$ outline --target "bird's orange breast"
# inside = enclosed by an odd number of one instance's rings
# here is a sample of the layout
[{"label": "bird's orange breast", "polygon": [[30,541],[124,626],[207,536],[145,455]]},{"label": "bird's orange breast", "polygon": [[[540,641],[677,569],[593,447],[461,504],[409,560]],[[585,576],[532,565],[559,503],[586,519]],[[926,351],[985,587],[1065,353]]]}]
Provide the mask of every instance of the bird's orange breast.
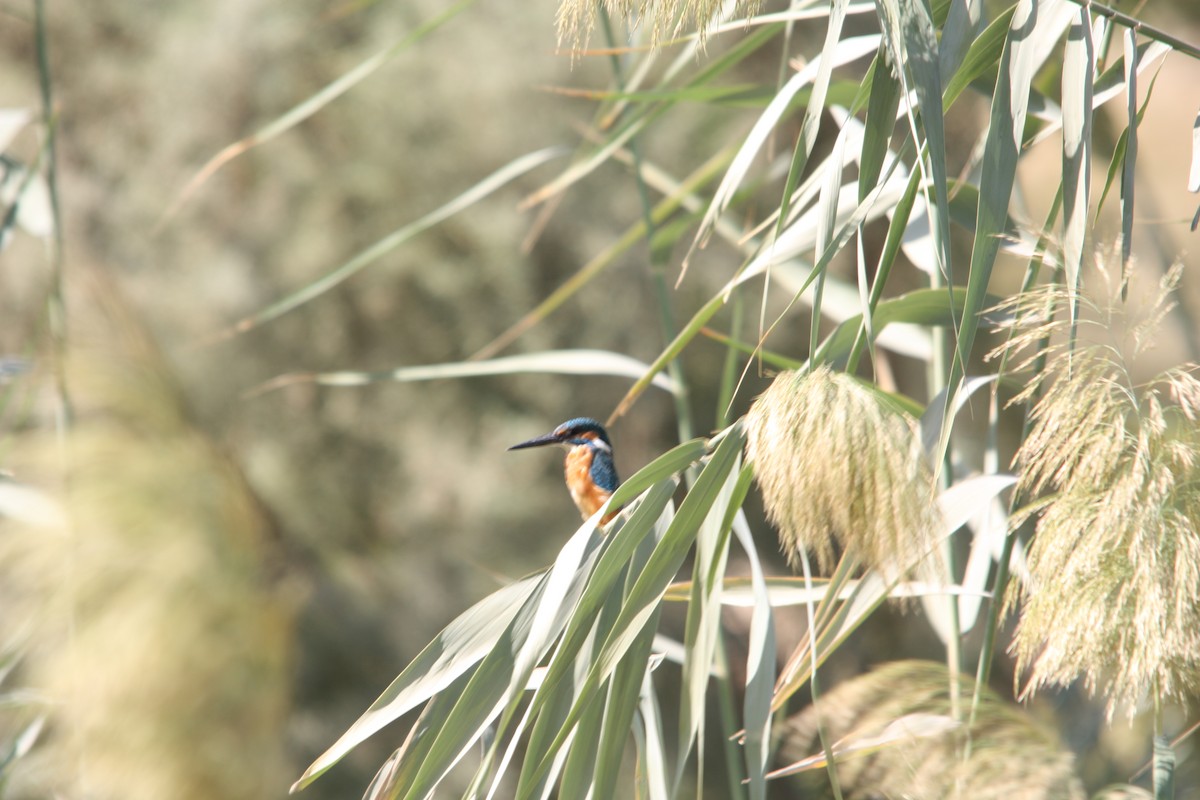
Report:
[{"label": "bird's orange breast", "polygon": [[[565,480],[573,500],[581,512],[584,520],[596,512],[610,497],[612,493],[602,489],[592,480],[591,473],[593,454],[590,446],[578,446],[568,451],[565,462]],[[600,523],[605,524],[615,516],[616,511],[611,511]]]}]

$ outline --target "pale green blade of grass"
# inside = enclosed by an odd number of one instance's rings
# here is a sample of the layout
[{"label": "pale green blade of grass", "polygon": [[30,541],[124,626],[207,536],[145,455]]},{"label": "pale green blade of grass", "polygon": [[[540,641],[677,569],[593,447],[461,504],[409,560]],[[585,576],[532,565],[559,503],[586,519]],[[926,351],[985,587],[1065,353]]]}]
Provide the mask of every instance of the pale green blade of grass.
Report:
[{"label": "pale green blade of grass", "polygon": [[1015,3],[999,14],[972,43],[960,66],[947,83],[944,94],[944,104],[946,108],[952,106],[962,92],[976,80],[993,69],[1002,55],[1013,15],[1018,7]]},{"label": "pale green blade of grass", "polygon": [[[863,280],[856,284],[849,283],[834,276],[826,275],[821,306],[822,318],[839,326],[853,320],[853,325],[861,321],[864,307],[870,308],[869,296],[864,297],[870,290],[869,281]],[[917,325],[896,318],[887,321],[884,328],[876,329],[871,322],[871,343],[905,356],[928,361],[931,344],[928,331]],[[798,302],[812,306],[811,289],[800,291],[812,267],[794,260],[772,266],[772,282],[792,294],[798,296]],[[839,355],[844,355],[844,349],[838,347]]]},{"label": "pale green blade of grass", "polygon": [[889,146],[894,133],[901,92],[900,82],[885,63],[886,49],[881,43],[876,56],[859,161],[859,202],[863,200],[871,187],[877,184],[885,161],[889,154]]},{"label": "pale green blade of grass", "polygon": [[[773,235],[777,237],[782,229],[778,222],[782,217],[789,225],[811,205],[820,190],[821,179],[825,172],[831,165],[829,156],[825,156],[803,181],[797,183],[797,176],[788,174],[788,185],[784,193],[785,203],[774,209],[755,226],[733,239],[742,251],[750,255],[759,251],[763,246],[765,234],[772,228],[776,228]],[[714,223],[714,231],[720,233],[727,217],[720,217]],[[768,172],[767,179],[776,178],[775,172]]]},{"label": "pale green blade of grass", "polygon": [[[706,242],[717,219],[728,207],[768,138],[778,125],[796,93],[814,80],[829,57],[823,54],[814,59],[788,80],[760,116],[743,142],[716,191],[697,232],[689,253]],[[861,58],[877,49],[879,41],[878,34],[849,38],[838,43],[833,57],[833,66],[840,66]]]},{"label": "pale green blade of grass", "polygon": [[[729,800],[747,800],[747,793],[741,779],[745,776],[746,750],[738,740],[739,732],[745,732],[746,716],[746,687],[733,685],[729,659],[729,652],[722,624],[712,665],[712,674],[715,681],[716,700],[718,707]],[[737,477],[724,524],[726,538],[732,532],[741,540],[748,530],[743,507],[754,480],[754,469],[749,465],[744,465]],[[752,609],[762,600],[757,581],[750,576]],[[737,697],[742,696],[742,712],[740,718],[737,712]],[[765,688],[769,706],[771,686]],[[757,552],[746,557],[757,560]],[[773,671],[775,662],[773,657],[770,664]],[[727,576],[722,576],[723,587]],[[757,647],[748,641],[748,647]],[[751,642],[755,635],[752,629]]]},{"label": "pale green blade of grass", "polygon": [[365,739],[445,688],[480,661],[493,646],[523,603],[537,588],[543,576],[535,575],[506,586],[475,604],[449,624],[400,674],[361,717],[324,753],[312,763],[291,789],[297,791],[305,787]]},{"label": "pale green blade of grass", "polygon": [[[877,753],[886,748],[908,743],[915,739],[944,735],[961,727],[962,723],[948,716],[924,713],[912,713],[897,718],[876,735],[851,735],[836,743],[832,748],[834,757],[839,762],[854,757],[862,757]],[[828,763],[825,754],[820,753],[770,772],[767,778],[775,779],[825,767]]]},{"label": "pale green blade of grass", "polygon": [[938,42],[929,10],[923,2],[900,2],[896,0],[877,0],[884,23],[885,39],[895,63],[900,65],[901,85],[907,89],[904,73],[911,73],[920,113],[924,138],[919,136],[915,117],[916,111],[906,97],[905,104],[913,141],[923,143],[918,149],[918,166],[925,180],[931,180],[936,200],[934,204],[926,194],[926,206],[936,208],[934,233],[937,249],[939,270],[949,283],[954,282],[951,262],[943,100],[943,92]]},{"label": "pale green blade of grass", "polygon": [[[963,634],[974,624],[980,598],[985,595],[983,588],[987,575],[986,567],[991,561],[990,555],[995,543],[994,539],[976,536],[972,543],[972,557],[980,552],[984,567],[981,577],[977,572],[973,577],[973,584],[967,584],[966,577],[960,586],[962,595],[957,603],[958,613],[957,619],[952,615],[952,611],[941,598],[922,596],[921,603],[931,626],[946,645],[950,636]],[[953,484],[939,495],[938,503],[948,535],[978,515],[986,514],[1000,492],[1016,484],[1016,477],[1009,475],[984,475],[970,478]],[[974,602],[973,613],[968,623],[960,617],[965,599]],[[939,557],[936,553],[930,556],[931,560]]]},{"label": "pale green blade of grass", "polygon": [[[493,800],[501,786],[510,765],[517,754],[523,734],[532,721],[532,705],[527,705],[524,714],[510,736],[508,744],[497,765],[493,775],[491,784],[486,794],[482,795],[487,800]],[[464,794],[464,798],[480,798],[481,787],[487,776],[486,768],[493,758],[500,741],[498,736],[489,750],[486,762],[477,773],[469,792]]]},{"label": "pale green blade of grass", "polygon": [[[610,689],[606,698],[603,733],[600,739],[594,773],[592,797],[596,800],[610,800],[617,797],[627,797],[628,793],[619,793],[618,780],[635,713],[640,701],[642,687],[650,675],[651,651],[661,610],[660,604],[615,670],[610,680]],[[563,796],[585,796],[564,791]]]},{"label": "pale green blade of grass", "polygon": [[967,523],[972,533],[972,541],[961,584],[965,591],[959,600],[959,623],[963,634],[969,633],[977,622],[992,564],[1001,560],[1010,521],[1004,505],[997,494],[982,511],[976,513]]},{"label": "pale green blade of grass", "polygon": [[721,605],[717,599],[720,595],[728,556],[728,540],[725,520],[738,478],[737,471],[732,471],[720,491],[711,511],[703,520],[697,534],[693,570],[692,592],[687,611],[684,640],[685,656],[681,681],[678,720],[677,784],[694,744],[698,749],[697,767],[700,771],[698,781],[703,784],[705,716],[710,676],[721,629]]},{"label": "pale green blade of grass", "polygon": [[596,795],[596,776],[599,750],[602,746],[602,729],[605,724],[605,716],[610,707],[610,698],[613,682],[611,679],[600,691],[597,697],[584,711],[571,732],[571,740],[565,748],[566,756],[557,792],[561,797],[588,797]]},{"label": "pale green blade of grass", "polygon": [[943,427],[947,425],[951,425],[974,393],[980,389],[998,380],[999,375],[986,375],[969,378],[965,381],[959,391],[953,393],[953,406],[947,412],[946,403],[952,392],[945,388],[933,398],[919,421],[922,448],[929,457],[934,457],[938,443],[947,438],[948,434]]},{"label": "pale green blade of grass", "polygon": [[[27,756],[37,742],[48,721],[48,714],[40,714],[19,730],[12,740],[7,752],[0,761],[0,786],[3,786],[4,780],[7,776],[12,774],[10,770],[18,761]],[[12,698],[11,694],[5,699],[11,702]]]},{"label": "pale green blade of grass", "polygon": [[[1127,127],[1120,135],[1113,150],[1106,176],[1105,184],[1098,202],[1094,221],[1098,221],[1102,209],[1109,193],[1116,180],[1118,173],[1122,173],[1125,160],[1125,154],[1129,132]],[[1147,89],[1146,96],[1138,113],[1137,119],[1139,123],[1144,117],[1153,94],[1160,71],[1156,71]]]},{"label": "pale green blade of grass", "polygon": [[419,26],[399,41],[379,51],[251,135],[226,147],[214,156],[190,178],[159,220],[158,227],[169,221],[203,184],[228,162],[257,146],[273,139],[312,116],[338,97],[371,75],[393,58],[449,21],[475,2],[475,0],[460,0],[439,15]]},{"label": "pale green blade of grass", "polygon": [[30,235],[48,241],[56,234],[56,222],[51,185],[48,178],[42,171],[42,162],[49,157],[49,138],[47,138],[33,163],[26,165],[0,154],[0,206],[7,206],[0,221],[0,252],[4,251],[11,242],[14,230],[19,228]]},{"label": "pale green blade of grass", "polygon": [[[662,607],[660,603],[609,679],[607,693],[604,697],[603,729],[598,746],[588,755],[594,762],[591,792],[592,800],[609,800],[617,795],[617,781],[643,685],[650,672],[661,660],[652,650],[656,641]],[[653,553],[658,537],[643,537],[625,573],[614,617],[618,618],[637,577],[645,567]],[[666,530],[665,519],[661,519],[656,533]],[[565,791],[562,796],[584,796]],[[616,623],[605,631],[605,640]]]},{"label": "pale green blade of grass", "polygon": [[[803,605],[809,602],[818,603],[829,597],[829,579],[814,577],[811,582],[812,589],[806,588],[804,579],[799,576],[772,576],[765,579],[764,583],[770,607],[779,608]],[[888,596],[895,598],[915,598],[931,596],[989,597],[990,593],[981,589],[972,589],[956,584],[937,584],[918,581],[902,581],[892,587]],[[733,608],[753,608],[756,601],[754,585],[748,577],[727,577],[719,600],[722,605]],[[664,597],[666,602],[689,602],[693,584],[689,581],[672,583]],[[858,585],[858,580],[850,579],[832,599],[844,601],[850,598]]]},{"label": "pale green blade of grass", "polygon": [[635,740],[638,750],[638,773],[643,782],[638,797],[644,797],[648,800],[669,800],[668,780],[669,766],[666,760],[666,747],[663,735],[663,721],[650,671],[644,675],[639,701],[639,723],[634,730]]},{"label": "pale green blade of grass", "polygon": [[1126,107],[1128,123],[1126,128],[1125,149],[1122,166],[1121,199],[1122,237],[1121,245],[1122,281],[1122,298],[1125,297],[1132,250],[1136,176],[1136,163],[1138,152],[1138,124],[1139,120],[1137,92],[1138,60],[1137,31],[1131,28],[1126,30],[1124,38],[1124,52],[1126,72]]},{"label": "pale green blade of grass", "polygon": [[[459,696],[472,677],[472,673],[468,672],[459,676],[442,691],[432,697],[423,709],[401,745],[382,765],[364,794],[363,800],[395,800],[401,790],[399,768],[404,759],[411,756],[412,752],[427,745],[457,701]],[[297,791],[297,787],[293,786],[291,792]]]},{"label": "pale green blade of grass", "polygon": [[[561,550],[553,565],[539,583],[539,589],[530,596],[504,631],[497,643],[482,660],[455,705],[445,717],[418,759],[403,759],[397,771],[405,790],[401,796],[413,800],[427,797],[500,714],[510,716],[524,691],[533,670],[567,623],[594,565],[605,538],[595,527],[602,513],[602,509],[581,526]],[[501,718],[494,735],[504,735],[507,720]]]},{"label": "pale green blade of grass", "polygon": [[[746,670],[747,677],[743,707],[744,733],[743,749],[752,799],[763,800],[766,796],[766,769],[771,753],[772,694],[776,676],[776,642],[771,605],[766,581],[751,532],[740,506],[732,523],[733,532],[746,555],[751,569],[751,592],[753,599],[753,611],[751,619]],[[745,480],[749,482],[750,468],[746,468]]]},{"label": "pale green blade of grass", "polygon": [[[928,358],[931,346],[927,326],[952,326],[955,314],[960,313],[965,301],[965,289],[957,288],[951,292],[941,289],[918,289],[896,297],[877,302],[871,324],[878,343],[900,353],[916,358]],[[852,353],[864,330],[862,314],[856,314],[843,322],[828,335],[817,350],[815,360],[824,362],[839,361]],[[891,328],[893,335],[882,341],[878,341]]]},{"label": "pale green blade of grass", "polygon": [[1068,293],[1069,318],[1074,325],[1077,309],[1077,295],[1082,267],[1090,198],[1090,174],[1091,170],[1093,83],[1095,70],[1090,18],[1087,7],[1078,9],[1078,19],[1069,29],[1065,51],[1062,79],[1063,163],[1063,215],[1064,219],[1063,248],[1065,283]]},{"label": "pale green blade of grass", "polygon": [[33,112],[29,109],[15,108],[0,109],[0,152],[4,152],[15,137],[33,118]]},{"label": "pale green blade of grass", "polygon": [[1200,113],[1198,113],[1193,124],[1192,135],[1192,157],[1187,186],[1189,192],[1195,193],[1200,192]]},{"label": "pale green blade of grass", "polygon": [[[861,225],[879,218],[896,205],[904,195],[906,185],[901,181],[890,181],[886,179],[869,191],[866,199],[856,203],[857,185],[844,186],[839,195],[837,206],[838,224],[828,246],[816,254],[818,258],[808,282],[812,281],[825,267],[852,233]],[[776,240],[766,247],[736,276],[727,284],[723,294],[765,272],[776,264],[812,251],[816,245],[819,217],[816,209],[809,209],[788,226]],[[827,163],[825,169],[837,168],[831,163]]]},{"label": "pale green blade of grass", "polygon": [[[738,32],[750,27],[780,22],[798,22],[829,16],[827,0],[805,0],[805,2],[794,3],[788,10],[756,15],[722,24],[709,30],[709,35],[731,32]],[[848,4],[844,12],[847,16],[871,14],[877,9],[873,1]]]},{"label": "pale green blade of grass", "polygon": [[396,248],[455,214],[473,205],[512,181],[552,159],[565,154],[561,148],[546,148],[522,156],[509,163],[438,208],[415,221],[396,230],[373,244],[330,272],[253,315],[244,318],[217,335],[222,338],[243,333],[276,318],[321,295],[354,275]]},{"label": "pale green blade of grass", "polygon": [[[812,81],[812,92],[806,107],[797,144],[788,174],[798,177],[802,174],[815,145],[820,128],[820,121],[825,109],[828,90],[839,47],[848,0],[831,0],[825,38],[821,53],[811,62],[818,66],[816,74]],[[786,207],[786,192],[783,203]]]},{"label": "pale green blade of grass", "polygon": [[[573,732],[567,746],[560,750],[549,772],[534,786],[528,788],[535,754],[543,751],[561,730],[597,649],[607,635],[619,610],[623,594],[619,584],[609,582],[607,596],[601,599],[598,611],[591,611],[585,599],[570,624],[577,628],[584,624],[587,633],[581,640],[568,634],[561,638],[550,660],[568,665],[564,679],[547,682],[550,672],[549,668],[527,707],[526,714],[537,719],[522,751],[524,755],[518,779],[517,792],[527,791],[534,797],[549,797],[553,792],[575,746],[577,733]],[[497,775],[493,792],[499,787],[501,775]],[[514,733],[512,746],[516,748],[518,741]]]},{"label": "pale green blade of grass", "polygon": [[614,493],[610,503],[611,507],[627,504],[643,492],[668,478],[672,478],[701,458],[707,449],[704,439],[695,439],[679,445],[654,460],[621,484]]},{"label": "pale green blade of grass", "polygon": [[[1126,87],[1126,62],[1123,55],[1094,79],[1091,109],[1093,113],[1106,103],[1122,94]],[[1147,41],[1138,45],[1136,71],[1139,76],[1160,62],[1171,51],[1170,47],[1159,42]],[[1058,132],[1064,123],[1061,113],[1040,129],[1029,141],[1027,148],[1031,149]]]},{"label": "pale green blade of grass", "polygon": [[[869,357],[874,374],[877,370],[874,346],[877,337],[872,322],[872,308],[870,300],[870,279],[867,273],[867,264],[864,246],[864,230],[860,227],[855,237],[855,252],[856,274],[858,286],[859,304],[863,329],[866,336]],[[919,328],[910,328],[910,337],[905,337],[900,340],[905,341],[911,339],[924,339],[925,332]]]},{"label": "pale green blade of grass", "polygon": [[[967,285],[967,293],[959,325],[958,338],[946,385],[956,390],[969,361],[1000,243],[999,236],[1007,226],[1009,202],[1014,184],[1030,89],[1038,54],[1038,25],[1049,25],[1051,12],[1061,4],[1057,0],[1039,2],[1020,0],[1005,42],[992,106],[980,184],[980,194]],[[933,462],[941,465],[948,447],[949,425],[944,425],[941,438]]]},{"label": "pale green blade of grass", "polygon": [[[608,610],[615,602],[618,610],[623,592],[618,580],[625,575],[629,563],[644,540],[664,528],[673,517],[669,502],[677,484],[674,477],[658,480],[646,495],[631,517],[613,533],[551,659],[543,682],[529,704],[539,719],[527,747],[516,794],[521,797],[539,797],[550,788],[554,773],[565,760],[563,733],[571,729],[579,717],[571,717],[586,683],[600,644],[611,631],[613,619]],[[551,715],[545,723],[541,718],[543,712]],[[625,502],[615,493],[614,502]],[[561,686],[569,686],[569,692],[563,692]]]},{"label": "pale green blade of grass", "polygon": [[[647,622],[659,608],[662,596],[690,548],[700,524],[711,508],[741,449],[744,437],[736,426],[724,437],[680,507],[631,590],[612,631],[594,662],[562,731],[541,758],[534,774],[535,778],[547,770],[558,749],[562,747],[569,732],[641,633]],[[519,800],[524,800],[528,795],[518,794]]]},{"label": "pale green blade of grass", "polygon": [[950,535],[963,525],[992,499],[1016,483],[1016,477],[1012,475],[1000,474],[998,475],[981,475],[966,479],[953,485],[939,494],[937,500],[943,523],[942,538]]},{"label": "pale green blade of grass", "polygon": [[[821,188],[816,209],[817,222],[815,248],[818,253],[826,252],[833,239],[838,213],[839,196],[842,192],[842,179],[847,129],[844,125],[837,136]],[[813,293],[809,343],[809,353],[817,352],[820,332],[821,312],[825,281],[825,270],[821,270],[817,275]],[[857,201],[857,190],[850,195]]]},{"label": "pale green blade of grass", "polygon": [[944,86],[960,66],[981,25],[983,14],[982,0],[951,0],[950,6],[939,43],[939,75]]},{"label": "pale green blade of grass", "polygon": [[[918,195],[919,183],[919,173],[914,172],[910,175],[904,193],[891,212],[887,236],[881,251],[868,303],[872,317],[871,328],[878,334],[880,328],[874,317],[897,257],[901,249],[904,233],[907,229],[911,213]],[[867,340],[867,326],[860,324],[856,331],[847,360],[846,370],[848,374],[855,374],[863,350],[873,343]],[[927,336],[925,341],[932,354],[932,336]]]},{"label": "pale green blade of grass", "polygon": [[[250,394],[255,395],[292,385],[309,383],[333,387],[349,387],[387,381],[400,383],[499,375],[537,373],[579,375],[608,375],[634,379],[641,378],[649,367],[642,362],[621,354],[608,351],[580,349],[539,352],[485,360],[414,366],[374,372],[344,371],[321,373],[290,373],[279,376],[251,390]],[[675,395],[680,389],[667,374],[654,375],[651,384]]]},{"label": "pale green blade of grass", "polygon": [[[777,711],[784,706],[792,695],[807,682],[810,673],[812,658],[810,653],[814,641],[831,626],[846,604],[838,600],[852,580],[851,576],[856,572],[861,564],[854,558],[843,557],[839,561],[832,576],[828,580],[825,595],[821,598],[814,617],[814,623],[805,633],[801,640],[793,650],[782,669],[776,683],[772,700],[772,710]],[[812,590],[814,578],[808,574],[803,578],[806,589]],[[850,599],[860,591],[860,585],[854,585],[846,599]],[[805,606],[810,605],[806,597]]]}]

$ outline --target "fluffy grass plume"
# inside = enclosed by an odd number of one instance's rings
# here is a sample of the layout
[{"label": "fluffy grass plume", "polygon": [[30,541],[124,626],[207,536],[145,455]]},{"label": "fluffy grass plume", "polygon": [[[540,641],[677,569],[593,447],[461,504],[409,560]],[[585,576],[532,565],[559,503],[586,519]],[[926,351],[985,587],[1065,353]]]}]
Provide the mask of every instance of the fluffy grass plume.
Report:
[{"label": "fluffy grass plume", "polygon": [[[907,739],[866,754],[848,757],[838,763],[838,776],[846,798],[904,797],[925,800],[1009,798],[1071,800],[1085,796],[1074,770],[1074,758],[1051,733],[1036,725],[1026,712],[985,692],[969,733],[959,728],[941,735]],[[821,751],[815,722],[818,711],[831,742],[874,737],[895,721],[910,715],[952,716],[951,684],[945,664],[926,661],[899,661],[883,665],[872,672],[841,683],[818,702],[786,721],[779,755],[786,764]],[[959,702],[969,702],[974,684],[962,677]]]},{"label": "fluffy grass plume", "polygon": [[[724,4],[719,0],[640,0],[603,0],[603,13],[626,19],[631,28],[648,22],[651,27],[651,37],[654,44],[677,36],[689,25],[693,26],[703,39],[706,30]],[[588,40],[595,24],[596,3],[589,0],[562,0],[557,16],[559,42],[570,41],[578,48]],[[753,13],[759,4],[758,0],[751,0],[740,5],[747,14]]]},{"label": "fluffy grass plume", "polygon": [[20,436],[10,453],[18,477],[46,487],[61,479],[73,530],[23,529],[0,523],[0,633],[7,642],[17,632],[26,646],[19,680],[48,700],[52,722],[13,780],[14,797],[88,797],[96,800],[247,799],[279,796],[289,773],[281,731],[289,709],[295,582],[284,574],[269,523],[235,466],[190,423],[183,402],[156,350],[115,299],[98,292],[85,297],[90,307],[108,301],[107,318],[74,325],[83,345],[72,349],[67,375],[77,413],[63,449],[35,433]]},{"label": "fluffy grass plume", "polygon": [[[1149,694],[1184,701],[1200,692],[1200,440],[1200,385],[1193,366],[1171,370],[1136,386],[1125,364],[1143,353],[1164,313],[1180,272],[1174,270],[1163,280],[1153,312],[1140,325],[1127,325],[1111,312],[1101,312],[1080,324],[1108,338],[1125,331],[1125,342],[1103,341],[1070,351],[1060,343],[1052,345],[1046,371],[1030,381],[1023,398],[1041,393],[1031,412],[1032,429],[1015,456],[1023,497],[1040,498],[1014,518],[1014,525],[1036,516],[1036,530],[1029,553],[1030,583],[1013,587],[1008,596],[1009,607],[1021,603],[1013,647],[1029,693],[1045,685],[1066,685],[1082,677],[1088,691],[1105,697],[1110,720],[1119,706],[1131,715]],[[1015,318],[1027,320],[1008,351],[1026,342],[1059,334],[1064,321],[1028,310],[1063,306],[1065,298],[1055,289],[1026,299]]]},{"label": "fluffy grass plume", "polygon": [[835,542],[847,553],[893,577],[931,551],[937,513],[932,503],[933,480],[911,420],[884,404],[850,376],[821,367],[809,373],[782,372],[754,403],[747,417],[748,456],[752,461],[770,520],[780,531],[781,548],[794,565],[799,561],[801,550],[812,550],[823,569],[834,562]]}]

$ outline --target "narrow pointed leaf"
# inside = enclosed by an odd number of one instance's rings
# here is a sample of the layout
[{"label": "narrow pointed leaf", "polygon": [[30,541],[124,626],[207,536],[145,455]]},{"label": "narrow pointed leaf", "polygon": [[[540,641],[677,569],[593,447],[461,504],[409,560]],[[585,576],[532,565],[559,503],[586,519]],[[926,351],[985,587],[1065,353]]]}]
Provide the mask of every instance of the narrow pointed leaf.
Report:
[{"label": "narrow pointed leaf", "polygon": [[1200,113],[1198,113],[1193,124],[1192,135],[1192,157],[1187,187],[1189,192],[1195,193],[1200,192]]},{"label": "narrow pointed leaf", "polygon": [[[291,373],[274,378],[251,392],[257,394],[297,383],[313,383],[326,386],[343,387],[360,386],[378,382],[412,382],[498,375],[537,373],[579,375],[608,375],[638,379],[646,373],[649,365],[622,354],[601,350],[578,349],[539,352],[479,361],[464,361],[439,364],[413,366],[375,372],[343,371],[320,373]],[[675,394],[679,391],[677,385],[667,374],[653,375],[651,385]]]},{"label": "narrow pointed leaf", "polygon": [[746,669],[747,679],[743,710],[745,728],[744,743],[745,760],[752,799],[763,800],[766,796],[766,768],[770,755],[770,740],[773,688],[776,678],[776,647],[773,617],[765,579],[750,530],[744,514],[739,507],[733,522],[733,531],[749,561],[754,602],[751,620]]},{"label": "narrow pointed leaf", "polygon": [[406,789],[404,797],[414,800],[425,797],[434,790],[445,776],[503,709],[523,693],[534,668],[561,631],[577,602],[597,557],[602,536],[594,526],[603,511],[599,511],[575,533],[559,553],[554,565],[542,578],[536,591],[526,601],[504,631],[497,643],[481,662],[454,706],[431,737],[432,741],[419,759],[405,760],[398,768]]},{"label": "narrow pointed leaf", "polygon": [[859,202],[865,199],[867,192],[878,183],[895,127],[901,92],[901,84],[893,72],[894,66],[887,61],[887,49],[881,45],[876,56],[859,163]]},{"label": "narrow pointed leaf", "polygon": [[1138,54],[1136,29],[1129,28],[1125,35],[1125,45],[1127,112],[1128,124],[1126,130],[1125,149],[1122,168],[1121,199],[1122,233],[1122,296],[1124,298],[1132,249],[1134,204],[1135,200],[1135,173],[1138,150],[1138,124],[1139,120],[1137,96]]},{"label": "narrow pointed leaf", "polygon": [[1079,278],[1082,267],[1085,237],[1089,212],[1092,141],[1092,120],[1094,57],[1089,11],[1082,6],[1078,11],[1078,19],[1069,29],[1064,59],[1062,82],[1063,114],[1063,211],[1065,227],[1063,242],[1065,275],[1065,284],[1068,292],[1070,320],[1075,321]]},{"label": "narrow pointed leaf", "polygon": [[[703,246],[711,232],[717,218],[727,208],[767,139],[777,126],[796,93],[809,84],[817,77],[825,57],[819,56],[811,61],[801,70],[791,77],[764,111],[741,146],[716,192],[697,233],[693,247]],[[861,58],[877,48],[879,41],[878,34],[849,38],[838,43],[834,57],[834,66],[839,66]]]},{"label": "narrow pointed leaf", "polygon": [[324,753],[308,768],[294,786],[293,791],[304,788],[361,742],[449,685],[477,663],[496,643],[505,628],[528,598],[537,588],[543,576],[535,575],[510,584],[478,602],[448,625],[404,670],[357,721]]},{"label": "narrow pointed leaf", "polygon": [[[949,237],[950,233],[949,222],[943,99],[939,46],[928,8],[924,2],[901,2],[897,0],[877,0],[884,23],[885,37],[895,63],[912,76],[924,134],[922,151],[926,168],[926,177],[932,181],[935,196],[934,235],[940,270],[949,283],[953,282]],[[909,107],[910,126],[916,136],[915,110]]]},{"label": "narrow pointed leaf", "polygon": [[662,595],[682,563],[700,524],[711,508],[742,446],[744,438],[739,425],[734,427],[724,437],[679,509],[629,593],[619,618],[591,668],[587,681],[558,738],[544,756],[534,776],[549,769],[550,762],[569,735],[569,731],[640,635],[657,608]]},{"label": "narrow pointed leaf", "polygon": [[738,473],[732,470],[710,512],[704,519],[697,534],[693,573],[692,591],[685,623],[685,656],[680,700],[678,769],[683,769],[694,743],[700,748],[699,768],[703,770],[704,723],[710,676],[720,634],[721,606],[719,602],[728,554],[728,540],[725,517],[735,490]]}]

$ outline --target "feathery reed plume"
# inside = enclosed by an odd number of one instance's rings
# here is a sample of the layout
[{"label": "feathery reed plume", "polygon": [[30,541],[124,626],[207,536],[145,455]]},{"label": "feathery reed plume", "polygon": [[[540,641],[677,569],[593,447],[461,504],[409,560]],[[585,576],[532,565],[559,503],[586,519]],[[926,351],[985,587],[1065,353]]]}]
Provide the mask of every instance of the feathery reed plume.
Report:
[{"label": "feathery reed plume", "polygon": [[809,373],[783,372],[755,402],[747,416],[748,458],[752,461],[770,519],[780,530],[781,548],[795,565],[803,548],[813,550],[822,569],[834,563],[834,540],[848,553],[892,578],[931,551],[937,515],[933,502],[933,478],[910,420],[883,404],[852,377],[820,367]]},{"label": "feathery reed plume", "polygon": [[[640,0],[636,3],[632,0],[603,0],[603,11],[611,15],[628,19],[632,26],[648,19],[652,27],[652,40],[654,44],[679,35],[688,22],[697,29],[702,40],[707,29],[724,4],[719,0]],[[559,41],[571,41],[576,48],[588,40],[594,25],[595,3],[588,0],[563,0],[557,14]],[[750,0],[742,4],[748,14],[752,14],[761,0]]]},{"label": "feathery reed plume", "polygon": [[[914,737],[838,761],[838,776],[846,798],[905,797],[923,800],[1013,798],[1071,800],[1085,796],[1073,769],[1073,755],[1062,747],[1053,734],[1035,725],[1027,713],[985,691],[972,727],[938,735]],[[820,750],[816,725],[818,712],[831,741],[850,741],[872,737],[908,715],[932,715],[939,718],[952,718],[951,684],[945,664],[926,661],[900,661],[886,664],[869,673],[841,683],[816,703],[787,720],[780,750],[781,759],[789,764]],[[973,682],[964,677],[959,679],[959,702],[966,702],[973,692]],[[970,750],[964,749],[969,734]]]},{"label": "feathery reed plume", "polygon": [[31,630],[21,678],[52,701],[51,726],[20,778],[31,796],[85,796],[102,800],[254,798],[276,795],[286,783],[286,755],[280,734],[288,710],[296,584],[286,573],[268,518],[233,463],[190,423],[184,403],[159,353],[118,300],[99,289],[87,296],[89,316],[107,301],[104,320],[75,318],[74,330],[82,343],[71,350],[68,376],[77,415],[64,450],[48,436],[23,435],[11,450],[21,475],[43,473],[42,485],[61,479],[74,530],[25,530],[5,525],[0,534],[0,637],[8,639],[14,627]]},{"label": "feathery reed plume", "polygon": [[[1090,344],[1070,352],[1063,343],[1052,344],[1045,373],[1032,376],[1021,399],[1042,392],[1031,412],[1031,430],[1015,457],[1023,496],[1039,499],[1013,517],[1014,526],[1036,516],[1036,530],[1029,553],[1030,584],[1011,586],[1006,604],[1022,606],[1013,644],[1020,672],[1027,672],[1026,694],[1046,685],[1067,685],[1081,676],[1088,691],[1105,697],[1110,720],[1119,705],[1131,716],[1148,693],[1184,701],[1200,692],[1200,421],[1200,385],[1194,366],[1172,369],[1136,386],[1125,365],[1144,352],[1153,332],[1170,307],[1168,301],[1181,273],[1176,267],[1162,280],[1152,312],[1139,324],[1123,325],[1114,312],[1085,307],[1100,316],[1080,323],[1109,335],[1127,330],[1127,342]],[[1015,303],[1023,332],[993,356],[1062,332],[1064,321],[1024,311],[1064,304],[1062,290],[1051,287]]]}]

